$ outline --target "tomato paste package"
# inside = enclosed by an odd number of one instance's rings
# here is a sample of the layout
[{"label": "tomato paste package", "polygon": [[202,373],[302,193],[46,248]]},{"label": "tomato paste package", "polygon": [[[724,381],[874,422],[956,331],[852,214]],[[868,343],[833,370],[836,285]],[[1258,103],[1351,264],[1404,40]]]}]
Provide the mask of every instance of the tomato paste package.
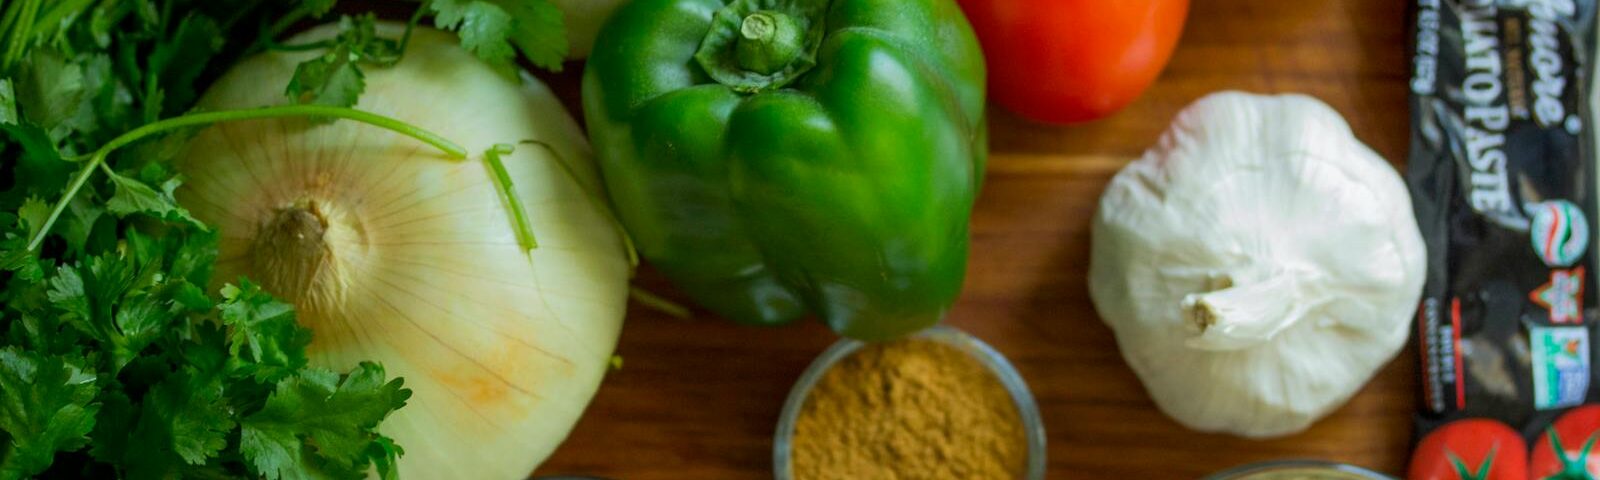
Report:
[{"label": "tomato paste package", "polygon": [[[1413,0],[1411,12],[1411,147],[1408,176],[1415,213],[1428,248],[1428,276],[1416,320],[1416,350],[1420,354],[1421,400],[1411,478],[1547,478],[1582,454],[1597,425],[1594,415],[1573,410],[1600,401],[1600,381],[1596,381],[1597,319],[1595,248],[1590,245],[1596,229],[1596,158],[1589,93],[1595,44],[1595,0]],[[1587,421],[1588,426],[1553,428],[1566,415],[1561,425]]]}]

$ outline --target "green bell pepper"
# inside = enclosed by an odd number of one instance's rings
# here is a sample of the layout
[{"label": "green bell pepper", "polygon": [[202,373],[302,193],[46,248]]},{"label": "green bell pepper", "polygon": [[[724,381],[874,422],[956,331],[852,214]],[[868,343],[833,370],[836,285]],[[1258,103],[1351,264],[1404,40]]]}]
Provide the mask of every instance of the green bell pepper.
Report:
[{"label": "green bell pepper", "polygon": [[868,340],[891,339],[937,323],[953,303],[965,278],[969,217],[980,185],[987,150],[984,61],[973,32],[953,0],[636,0],[615,14],[603,28],[589,60],[583,82],[584,111],[609,195],[641,255],[697,302],[720,315],[745,323],[778,324],[798,318],[810,310],[841,335]]}]

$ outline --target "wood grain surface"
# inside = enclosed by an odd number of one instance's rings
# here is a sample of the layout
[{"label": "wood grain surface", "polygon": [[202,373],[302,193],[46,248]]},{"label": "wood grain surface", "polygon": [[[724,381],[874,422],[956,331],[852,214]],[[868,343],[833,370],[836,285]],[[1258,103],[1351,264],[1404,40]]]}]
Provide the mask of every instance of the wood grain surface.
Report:
[{"label": "wood grain surface", "polygon": [[[1090,222],[1105,184],[1116,171],[1151,145],[1179,109],[1206,93],[1227,89],[1306,93],[1324,100],[1347,117],[1357,136],[1400,168],[1407,152],[1405,0],[1195,0],[1176,56],[1153,88],[1125,111],[1086,126],[1038,126],[991,106],[992,153],[987,181],[972,220],[971,260],[965,291],[947,322],[980,337],[1008,356],[1033,388],[1046,423],[1051,478],[1160,479],[1194,478],[1239,464],[1285,458],[1317,458],[1351,463],[1400,474],[1407,456],[1415,405],[1414,352],[1404,351],[1346,405],[1304,433],[1277,440],[1257,441],[1189,431],[1161,414],[1121,358],[1111,333],[1097,317],[1085,288]],[[768,329],[735,326],[700,312],[696,319],[676,319],[633,305],[618,348],[626,366],[610,375],[569,439],[537,473],[596,475],[619,479],[734,479],[771,477],[772,434],[787,393],[801,371],[836,338],[815,321]],[[550,81],[571,105],[576,106],[578,63]],[[639,283],[668,297],[682,298],[647,268]]]}]

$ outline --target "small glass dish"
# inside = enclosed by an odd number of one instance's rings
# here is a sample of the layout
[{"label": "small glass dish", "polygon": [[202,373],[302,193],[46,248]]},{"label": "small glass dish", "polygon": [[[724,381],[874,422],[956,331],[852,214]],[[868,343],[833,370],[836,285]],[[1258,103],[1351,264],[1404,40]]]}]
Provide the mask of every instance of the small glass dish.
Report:
[{"label": "small glass dish", "polygon": [[1397,480],[1393,477],[1351,465],[1315,460],[1280,460],[1244,465],[1208,476],[1204,480],[1281,480],[1285,479],[1300,480]]},{"label": "small glass dish", "polygon": [[[1027,456],[1023,480],[1037,480],[1045,478],[1046,458],[1046,440],[1044,427],[1036,402],[1022,377],[1002,355],[990,346],[972,336],[952,327],[940,325],[913,334],[911,338],[936,341],[956,347],[970,354],[993,373],[1009,393],[1019,414],[1027,444]],[[807,368],[791,390],[781,414],[774,440],[774,473],[777,480],[792,480],[791,444],[795,426],[805,400],[814,386],[830,368],[866,345],[858,340],[841,339],[822,352]]]}]

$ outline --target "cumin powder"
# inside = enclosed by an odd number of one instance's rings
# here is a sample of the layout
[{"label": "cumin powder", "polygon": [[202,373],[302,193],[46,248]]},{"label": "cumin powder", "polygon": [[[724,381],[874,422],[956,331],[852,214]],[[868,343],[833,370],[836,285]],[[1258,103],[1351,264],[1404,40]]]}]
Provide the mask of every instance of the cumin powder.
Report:
[{"label": "cumin powder", "polygon": [[1016,479],[1022,476],[1028,451],[1020,417],[1011,397],[997,377],[973,356],[954,346],[932,340],[910,339],[867,346],[845,358],[823,375],[803,403],[792,442],[792,472],[798,480],[843,479]]}]

